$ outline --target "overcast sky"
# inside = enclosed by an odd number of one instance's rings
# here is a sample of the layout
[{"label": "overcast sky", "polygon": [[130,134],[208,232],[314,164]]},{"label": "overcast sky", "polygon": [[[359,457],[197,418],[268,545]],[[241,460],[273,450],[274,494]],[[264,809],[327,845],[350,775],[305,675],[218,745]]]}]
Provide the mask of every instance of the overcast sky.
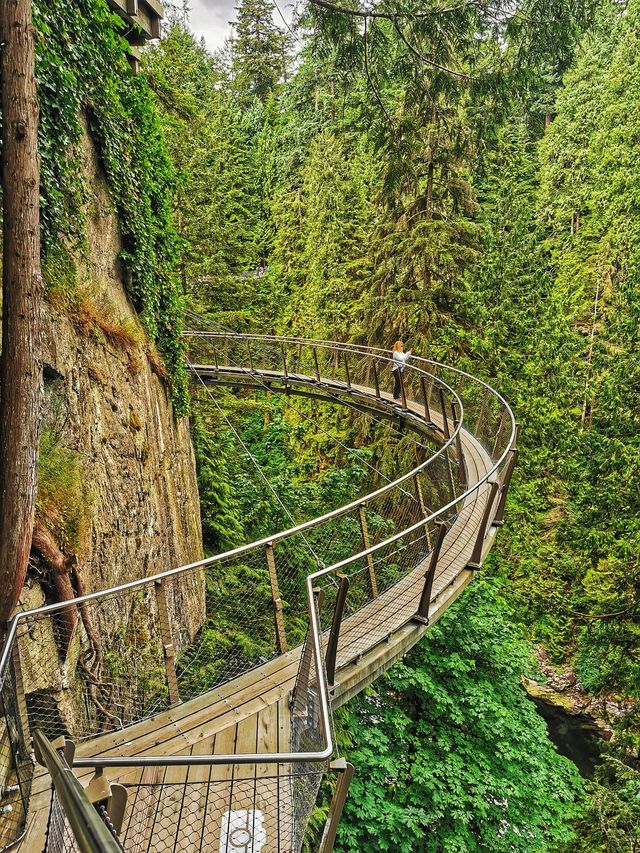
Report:
[{"label": "overcast sky", "polygon": [[204,36],[207,45],[210,50],[214,50],[222,46],[225,39],[230,33],[229,21],[232,21],[235,15],[234,8],[237,0],[191,0],[190,26],[197,37]]}]

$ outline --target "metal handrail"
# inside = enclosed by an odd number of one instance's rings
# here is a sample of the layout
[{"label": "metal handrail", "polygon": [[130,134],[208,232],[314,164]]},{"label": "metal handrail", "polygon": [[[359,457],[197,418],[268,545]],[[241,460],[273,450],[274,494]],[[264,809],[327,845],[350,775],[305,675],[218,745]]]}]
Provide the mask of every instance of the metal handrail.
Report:
[{"label": "metal handrail", "polygon": [[51,777],[56,794],[73,834],[80,853],[121,853],[122,849],[109,830],[88,798],[84,789],[66,762],[53,747],[47,737],[39,730],[34,730],[34,740],[39,760],[45,765]]},{"label": "metal handrail", "polygon": [[[306,579],[307,595],[313,651],[316,668],[325,747],[320,751],[300,753],[264,753],[199,756],[150,756],[74,758],[73,765],[79,767],[110,767],[147,766],[319,762],[326,761],[333,752],[333,744],[328,686],[324,677],[321,632],[315,607],[314,587],[317,580],[385,548],[436,519],[475,493],[501,466],[510,451],[516,431],[513,413],[503,397],[487,383],[461,370],[424,359],[419,360],[459,374],[485,388],[501,402],[511,421],[512,431],[504,452],[482,478],[445,506],[441,507],[401,532],[340,562],[310,574]],[[86,595],[64,602],[45,606],[16,614],[10,622],[0,662],[0,684],[4,679],[10,655],[20,620],[29,616],[51,612],[67,607],[135,588],[242,554],[257,547],[280,540],[333,517],[337,517],[371,498],[385,493],[423,469],[424,463],[397,480],[354,502],[310,521],[224,553],[106,590]],[[335,343],[310,341],[306,339],[224,333],[200,333],[188,332],[185,336],[228,337],[243,339],[258,339],[326,346],[341,349]],[[447,447],[463,427],[463,407],[456,392],[438,377],[433,377],[441,386],[445,386],[459,401],[460,417]],[[379,353],[381,349],[356,346],[352,349],[345,347],[341,350],[357,353],[363,350]],[[381,359],[392,361],[388,357],[377,355]],[[410,366],[429,376],[426,371]]]}]

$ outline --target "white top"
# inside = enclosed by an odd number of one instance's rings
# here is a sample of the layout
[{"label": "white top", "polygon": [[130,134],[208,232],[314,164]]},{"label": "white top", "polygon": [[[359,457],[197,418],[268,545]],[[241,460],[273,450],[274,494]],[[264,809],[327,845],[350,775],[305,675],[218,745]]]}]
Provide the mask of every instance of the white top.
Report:
[{"label": "white top", "polygon": [[401,372],[404,371],[406,363],[411,355],[411,351],[401,352],[403,351],[393,351],[393,370],[399,369]]}]

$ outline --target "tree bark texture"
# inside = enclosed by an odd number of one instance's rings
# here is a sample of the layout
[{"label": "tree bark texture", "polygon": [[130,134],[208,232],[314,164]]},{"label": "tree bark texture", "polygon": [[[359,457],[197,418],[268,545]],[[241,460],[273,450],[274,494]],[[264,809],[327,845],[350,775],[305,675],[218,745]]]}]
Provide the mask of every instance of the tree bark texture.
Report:
[{"label": "tree bark texture", "polygon": [[40,263],[40,221],[39,198],[40,170],[37,147],[38,107],[34,62],[34,36],[31,14],[31,0],[0,0],[0,65],[2,122],[3,250],[2,353],[0,363],[0,622],[4,623],[12,614],[24,583],[31,544],[35,502],[42,388],[42,304],[43,286]]}]

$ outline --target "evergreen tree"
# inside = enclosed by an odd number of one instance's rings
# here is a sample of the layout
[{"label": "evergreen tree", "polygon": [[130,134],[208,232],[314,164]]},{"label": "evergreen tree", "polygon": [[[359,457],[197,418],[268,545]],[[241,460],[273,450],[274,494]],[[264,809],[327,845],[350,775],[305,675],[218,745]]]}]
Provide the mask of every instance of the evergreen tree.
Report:
[{"label": "evergreen tree", "polygon": [[264,102],[276,88],[285,75],[288,59],[288,38],[276,26],[273,19],[275,7],[271,0],[241,0],[236,10],[235,34],[232,43],[232,71],[233,85],[242,103],[248,104],[254,96]]}]

